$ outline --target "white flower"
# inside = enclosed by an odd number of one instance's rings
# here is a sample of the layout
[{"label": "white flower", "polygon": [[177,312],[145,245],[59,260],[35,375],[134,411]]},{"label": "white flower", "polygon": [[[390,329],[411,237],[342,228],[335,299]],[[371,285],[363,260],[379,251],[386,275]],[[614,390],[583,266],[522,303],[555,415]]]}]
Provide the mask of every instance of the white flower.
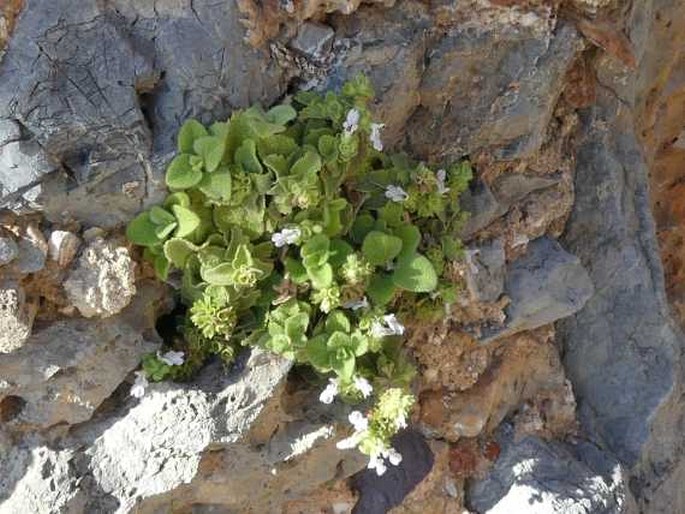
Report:
[{"label": "white flower", "polygon": [[140,398],[145,394],[145,389],[149,384],[144,372],[140,371],[135,371],[136,377],[133,385],[130,390],[130,395],[136,398]]},{"label": "white flower", "polygon": [[443,169],[439,169],[436,174],[437,183],[438,187],[438,191],[441,195],[447,193],[451,189],[445,186],[446,176],[446,171]]},{"label": "white flower", "polygon": [[350,309],[354,311],[361,309],[365,309],[369,307],[368,298],[364,297],[360,300],[355,300],[347,302],[343,305],[343,308]]},{"label": "white flower", "polygon": [[278,232],[272,234],[271,239],[275,246],[279,248],[288,245],[296,243],[299,238],[301,234],[301,230],[296,227],[294,228],[285,228]]},{"label": "white flower", "polygon": [[378,151],[383,151],[383,144],[380,135],[381,130],[386,126],[382,123],[371,123],[371,131],[369,139],[372,144],[373,148]]},{"label": "white flower", "polygon": [[362,377],[354,377],[354,384],[357,390],[362,394],[363,398],[368,398],[371,394],[373,390],[372,386],[366,378]]},{"label": "white flower", "polygon": [[383,316],[383,324],[379,321],[374,321],[371,328],[371,335],[377,338],[396,335],[403,335],[405,331],[405,327],[399,322],[394,314],[391,314]]},{"label": "white flower", "polygon": [[346,133],[350,135],[355,133],[358,129],[360,118],[360,112],[354,108],[349,110],[346,116],[346,119],[343,124],[343,127]]},{"label": "white flower", "polygon": [[161,361],[170,366],[181,366],[184,362],[184,352],[180,351],[169,351],[162,355],[160,355],[158,351],[157,356]]},{"label": "white flower", "polygon": [[387,467],[384,462],[383,458],[377,455],[371,455],[368,465],[368,469],[375,469],[378,476],[382,476],[387,470]]},{"label": "white flower", "polygon": [[338,395],[339,389],[339,385],[337,379],[333,379],[329,379],[329,383],[319,396],[319,401],[325,404],[331,404],[336,396]]},{"label": "white flower", "polygon": [[397,418],[396,417],[395,423],[398,429],[402,429],[407,427],[407,424],[406,417],[404,413],[400,413]]},{"label": "white flower", "polygon": [[360,439],[360,433],[354,433],[353,435],[347,438],[341,440],[336,443],[336,448],[343,450],[351,449],[356,448],[359,443]]},{"label": "white flower", "polygon": [[402,187],[394,185],[390,185],[386,187],[385,193],[385,197],[395,202],[402,202],[407,200],[409,196],[408,194]]},{"label": "white flower", "polygon": [[359,411],[354,410],[350,413],[348,417],[349,421],[354,427],[356,432],[361,432],[368,429],[368,425],[369,423],[367,418]]},{"label": "white flower", "polygon": [[389,461],[392,465],[397,466],[402,462],[402,455],[395,449],[391,447],[390,449],[385,452],[384,456],[388,458]]}]

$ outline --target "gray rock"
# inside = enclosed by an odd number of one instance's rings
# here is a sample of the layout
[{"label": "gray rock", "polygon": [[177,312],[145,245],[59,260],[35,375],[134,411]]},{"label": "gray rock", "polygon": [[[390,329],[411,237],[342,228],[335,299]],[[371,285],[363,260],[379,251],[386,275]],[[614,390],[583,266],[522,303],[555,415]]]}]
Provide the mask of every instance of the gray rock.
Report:
[{"label": "gray rock", "polygon": [[36,141],[25,141],[21,140],[8,142],[0,146],[0,206],[5,207],[11,205],[21,196],[32,206],[37,206],[38,193],[41,191],[36,186],[46,174],[53,172],[57,168],[49,162],[46,154]]},{"label": "gray rock", "polygon": [[485,332],[482,342],[486,342],[525,330],[531,330],[571,315],[580,310],[592,295],[594,290],[593,283],[577,257],[568,253],[554,240],[543,236],[530,243],[526,254],[509,265],[507,269],[505,283],[505,292],[511,300],[505,311],[507,318],[503,327],[499,327]]},{"label": "gray rock", "polygon": [[333,30],[330,26],[310,22],[306,22],[299,27],[297,35],[290,44],[293,49],[301,53],[309,58],[319,59],[326,53],[330,51],[335,34]]},{"label": "gray rock", "polygon": [[[669,433],[676,434],[685,409],[678,397],[682,381],[678,358],[683,346],[683,335],[673,325],[665,296],[663,273],[650,208],[647,180],[648,169],[641,155],[640,145],[627,118],[617,115],[620,110],[618,99],[605,93],[597,107],[586,110],[583,121],[585,139],[578,152],[575,181],[576,199],[563,242],[581,258],[596,287],[596,292],[579,313],[560,324],[558,332],[565,349],[564,363],[578,400],[580,418],[586,429],[595,434],[629,467],[641,461],[652,462],[644,465],[654,470],[667,463],[671,470],[674,455],[682,444]],[[647,452],[652,443],[661,448]],[[661,434],[658,441],[650,442],[656,433]]]},{"label": "gray rock", "polygon": [[0,283],[0,354],[12,352],[22,347],[30,335],[36,310],[36,306],[26,302],[25,294],[23,289],[19,283],[11,280],[5,280]]},{"label": "gray rock", "polygon": [[97,238],[86,247],[64,284],[70,302],[86,317],[98,316],[103,317],[111,316],[119,312],[128,305],[136,292],[135,279],[135,264],[131,258],[127,247]]},{"label": "gray rock", "polygon": [[21,138],[21,130],[20,126],[17,122],[13,120],[6,119],[4,120],[0,120],[0,147],[4,146],[7,143],[20,140]]},{"label": "gray rock", "polygon": [[471,483],[467,492],[467,502],[474,511],[484,514],[524,513],[529,514],[615,514],[626,511],[628,503],[625,477],[619,464],[614,458],[588,442],[579,442],[573,445],[551,442],[530,435],[516,442],[511,426],[505,426],[498,435],[501,453],[493,468],[484,479]]},{"label": "gray rock", "polygon": [[405,496],[411,492],[432,469],[434,461],[433,454],[423,438],[418,432],[408,430],[400,433],[393,439],[393,447],[397,449],[402,456],[402,461],[399,466],[388,465],[388,469],[382,476],[378,476],[375,470],[365,470],[354,477],[353,486],[359,493],[359,499],[352,514],[384,514],[394,507],[400,505]]},{"label": "gray rock", "polygon": [[486,227],[496,219],[506,213],[507,207],[500,204],[493,194],[489,186],[483,181],[476,179],[460,197],[460,207],[465,211],[469,213],[469,217],[462,230],[461,236],[468,239],[477,232]]},{"label": "gray rock", "polygon": [[469,293],[474,300],[480,302],[494,302],[499,298],[504,289],[505,267],[505,259],[504,244],[500,238],[492,241],[469,246],[466,252],[467,267],[466,272],[466,280]]},{"label": "gray rock", "polygon": [[483,148],[490,148],[492,153],[500,159],[514,159],[530,155],[540,148],[566,73],[583,43],[571,24],[561,22],[554,28],[554,21],[533,13],[526,22],[517,23],[515,14],[494,8],[489,12],[473,8],[472,3],[463,3],[460,23],[449,30],[433,48],[420,87],[421,104],[409,122],[407,133],[414,151],[425,158],[432,160],[455,159]]},{"label": "gray rock", "polygon": [[37,272],[44,268],[48,251],[48,246],[42,233],[39,228],[34,225],[30,225],[24,234],[19,238],[18,245],[18,257],[12,266],[20,275],[24,275]]},{"label": "gray rock", "polygon": [[561,178],[560,176],[535,176],[520,174],[504,174],[496,179],[492,188],[497,200],[508,208],[513,204],[523,199],[529,194],[555,185],[559,183]]},{"label": "gray rock", "polygon": [[46,328],[37,332],[19,349],[0,358],[0,397],[14,396],[22,401],[22,408],[6,426],[21,428],[45,428],[61,423],[78,423],[88,420],[105,398],[109,397],[130,371],[138,365],[143,354],[153,350],[159,344],[154,329],[156,318],[160,311],[168,308],[167,290],[158,284],[143,283],[132,305],[119,315],[103,321],[76,319],[55,322]]},{"label": "gray rock", "polygon": [[17,257],[18,253],[18,247],[14,240],[10,238],[6,237],[0,237],[0,266],[3,266],[13,261]]}]

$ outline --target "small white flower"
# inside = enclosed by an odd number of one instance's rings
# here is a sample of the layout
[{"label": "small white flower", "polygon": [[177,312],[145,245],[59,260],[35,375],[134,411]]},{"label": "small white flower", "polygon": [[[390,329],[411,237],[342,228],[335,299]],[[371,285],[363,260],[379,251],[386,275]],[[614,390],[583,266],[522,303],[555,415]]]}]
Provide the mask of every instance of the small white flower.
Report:
[{"label": "small white flower", "polygon": [[446,171],[443,169],[439,169],[436,174],[437,183],[438,187],[438,191],[441,195],[447,193],[451,189],[445,186],[446,176]]},{"label": "small white flower", "polygon": [[157,356],[161,361],[170,366],[181,366],[184,362],[184,352],[180,351],[169,351],[164,354],[157,353]]},{"label": "small white flower", "polygon": [[144,372],[140,371],[135,371],[136,377],[133,385],[130,390],[130,395],[136,398],[142,398],[145,392],[146,388],[149,384]]},{"label": "small white flower", "polygon": [[387,457],[389,461],[392,465],[397,466],[402,462],[402,455],[395,449],[391,447],[390,449],[385,452],[384,451],[384,456]]},{"label": "small white flower", "polygon": [[360,112],[354,108],[349,110],[346,116],[346,119],[343,124],[343,127],[346,133],[350,135],[355,133],[358,129],[360,118]]},{"label": "small white flower", "polygon": [[405,327],[399,322],[394,314],[391,314],[383,316],[383,324],[379,321],[374,321],[371,328],[371,335],[377,338],[396,335],[403,335],[405,331]]},{"label": "small white flower", "polygon": [[371,123],[371,131],[369,139],[372,144],[373,148],[378,151],[383,151],[383,144],[380,135],[381,130],[386,126],[382,123]]},{"label": "small white flower", "polygon": [[407,200],[409,196],[408,194],[402,187],[394,185],[390,185],[386,187],[385,193],[385,197],[389,199],[394,202],[403,202]]},{"label": "small white flower", "polygon": [[294,244],[297,242],[301,234],[301,230],[296,227],[294,228],[285,228],[278,232],[272,234],[271,239],[275,246],[279,248],[287,245]]},{"label": "small white flower", "polygon": [[384,462],[383,458],[378,455],[371,455],[368,465],[368,469],[375,469],[378,476],[382,476],[387,470],[387,467]]},{"label": "small white flower", "polygon": [[342,307],[348,309],[355,311],[368,308],[370,306],[367,298],[364,297],[360,300],[355,300],[347,302]]},{"label": "small white flower", "polygon": [[373,390],[372,386],[366,378],[362,377],[354,377],[354,384],[357,390],[362,394],[363,398],[368,398],[371,394]]},{"label": "small white flower", "polygon": [[329,383],[319,396],[319,402],[326,404],[331,404],[334,400],[334,398],[338,395],[339,389],[339,385],[337,379],[329,379]]},{"label": "small white flower", "polygon": [[367,418],[359,411],[354,410],[350,413],[348,417],[349,421],[354,427],[356,432],[361,432],[368,429],[369,422]]},{"label": "small white flower", "polygon": [[407,422],[406,417],[404,413],[400,413],[395,421],[396,426],[398,429],[402,429],[407,427]]}]

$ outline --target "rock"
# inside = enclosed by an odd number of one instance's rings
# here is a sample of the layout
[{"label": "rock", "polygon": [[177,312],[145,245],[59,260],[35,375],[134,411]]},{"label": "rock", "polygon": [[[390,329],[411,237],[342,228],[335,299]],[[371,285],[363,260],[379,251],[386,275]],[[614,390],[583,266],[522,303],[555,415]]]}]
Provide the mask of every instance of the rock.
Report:
[{"label": "rock", "polygon": [[501,448],[501,453],[494,467],[484,479],[473,481],[467,492],[468,507],[476,512],[494,514],[524,512],[528,514],[581,513],[611,514],[624,512],[628,504],[626,496],[628,485],[619,463],[609,455],[593,444],[581,441],[572,445],[546,441],[532,436],[516,441],[511,427],[505,425],[499,432],[497,440]]},{"label": "rock", "polygon": [[42,189],[38,185],[44,176],[58,169],[51,164],[42,148],[36,141],[26,140],[19,140],[0,144],[0,194],[2,198],[0,206],[16,206],[18,201],[21,197],[26,201],[28,206],[34,207],[38,206],[38,196]]},{"label": "rock", "polygon": [[306,22],[298,29],[297,35],[290,44],[293,49],[312,59],[319,59],[330,50],[332,45],[335,34],[332,28],[329,26],[316,23]]},{"label": "rock", "polygon": [[484,331],[481,342],[489,342],[496,338],[526,330],[531,330],[571,315],[581,309],[592,295],[594,291],[593,283],[577,257],[568,253],[553,239],[543,237],[529,243],[527,253],[512,263],[507,268],[505,284],[505,292],[511,300],[506,310],[507,319],[503,327],[493,327]]},{"label": "rock", "polygon": [[497,178],[494,183],[492,189],[498,201],[506,206],[510,206],[526,197],[530,193],[556,185],[560,182],[561,177],[537,176],[518,174],[506,174]]},{"label": "rock", "polygon": [[65,268],[70,264],[78,252],[81,242],[78,236],[70,232],[59,230],[51,232],[48,243],[49,255],[51,259],[57,262],[60,267]]},{"label": "rock", "polygon": [[14,240],[10,238],[6,237],[0,237],[0,266],[3,266],[13,261],[17,257],[18,253],[18,247]]},{"label": "rock", "polygon": [[166,290],[159,284],[142,283],[135,301],[119,315],[100,321],[77,319],[58,321],[35,333],[19,349],[0,358],[0,397],[15,396],[23,401],[21,410],[15,413],[11,423],[15,428],[50,427],[59,423],[78,423],[88,420],[104,399],[110,396],[128,373],[138,365],[143,354],[153,350],[159,343],[154,327],[159,312],[168,308]]},{"label": "rock", "polygon": [[21,127],[17,122],[13,120],[6,119],[4,120],[0,120],[0,147],[1,147],[10,142],[17,141],[21,139]]},{"label": "rock", "polygon": [[476,8],[470,1],[454,5],[450,18],[457,21],[433,47],[420,86],[420,105],[408,123],[407,133],[414,152],[431,161],[454,159],[487,148],[498,158],[507,160],[529,156],[539,149],[559,95],[566,71],[571,67],[576,54],[582,47],[581,39],[571,24],[561,22],[557,24],[549,17],[552,11],[540,11],[523,14],[496,6]]},{"label": "rock", "polygon": [[86,318],[95,316],[106,317],[114,315],[126,307],[136,293],[134,263],[126,247],[111,241],[107,242],[103,239],[95,239],[86,247],[64,284],[69,300]]},{"label": "rock", "polygon": [[461,235],[464,238],[468,238],[491,223],[506,212],[507,207],[500,204],[493,194],[489,186],[483,181],[477,179],[472,182],[467,190],[460,196],[460,205],[461,209],[469,213],[469,217],[464,226]]},{"label": "rock", "polygon": [[419,433],[407,430],[400,433],[393,439],[393,447],[397,449],[402,456],[402,461],[399,466],[389,465],[387,470],[382,476],[378,476],[375,470],[364,470],[354,478],[354,488],[358,490],[360,496],[352,514],[385,514],[390,509],[400,504],[406,495],[410,493],[424,478],[430,471],[433,466],[434,459],[429,447]]},{"label": "rock", "polygon": [[14,281],[10,280],[5,280],[0,283],[0,354],[12,352],[23,346],[30,335],[37,306],[26,302],[25,294],[21,285]]},{"label": "rock", "polygon": [[470,246],[466,251],[467,266],[466,271],[466,281],[469,292],[474,300],[478,302],[494,302],[499,298],[504,289],[505,255],[503,242],[500,238],[489,242]]},{"label": "rock", "polygon": [[18,242],[18,258],[13,266],[19,274],[24,275],[37,272],[44,268],[48,250],[48,246],[42,233],[36,225],[30,224],[22,233]]}]

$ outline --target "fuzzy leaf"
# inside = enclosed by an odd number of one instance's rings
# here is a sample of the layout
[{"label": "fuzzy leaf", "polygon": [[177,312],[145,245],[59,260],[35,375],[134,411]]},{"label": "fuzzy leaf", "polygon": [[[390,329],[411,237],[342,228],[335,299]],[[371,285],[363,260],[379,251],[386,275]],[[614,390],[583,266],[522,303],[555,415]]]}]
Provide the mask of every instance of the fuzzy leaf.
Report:
[{"label": "fuzzy leaf", "polygon": [[225,148],[223,139],[216,136],[206,136],[197,139],[194,141],[193,148],[196,154],[202,157],[206,171],[211,172],[215,171],[221,162]]},{"label": "fuzzy leaf", "polygon": [[295,259],[288,257],[285,261],[284,265],[290,279],[296,284],[303,284],[308,278],[307,272],[304,266],[300,262]]},{"label": "fuzzy leaf", "polygon": [[156,228],[155,233],[159,240],[162,241],[166,239],[174,230],[178,225],[175,220],[167,225],[157,225]]},{"label": "fuzzy leaf", "polygon": [[236,164],[240,165],[245,172],[250,173],[263,173],[263,168],[258,158],[257,158],[255,141],[251,139],[246,139],[237,149],[235,153],[235,160]]},{"label": "fuzzy leaf", "polygon": [[189,196],[184,192],[178,191],[180,192],[175,192],[168,195],[163,204],[164,208],[170,209],[172,205],[176,205],[177,204],[185,207],[189,207],[191,203]]},{"label": "fuzzy leaf", "polygon": [[164,247],[164,254],[169,261],[176,267],[180,269],[184,268],[189,257],[195,253],[198,249],[196,246],[184,239],[178,238],[173,238],[165,242]]},{"label": "fuzzy leaf", "polygon": [[159,225],[166,225],[175,222],[175,217],[169,212],[162,208],[158,206],[154,206],[149,211],[150,215],[150,219],[154,224]]},{"label": "fuzzy leaf", "polygon": [[373,265],[379,266],[387,263],[396,257],[400,252],[402,248],[402,241],[399,237],[393,236],[377,231],[371,231],[365,238],[362,245],[362,251],[367,260]]},{"label": "fuzzy leaf", "polygon": [[330,286],[332,284],[333,274],[333,270],[330,264],[326,263],[318,267],[306,267],[307,274],[312,282],[312,284],[315,289],[323,289]]},{"label": "fuzzy leaf", "polygon": [[198,185],[198,189],[204,193],[210,199],[223,202],[229,202],[231,195],[231,172],[218,170],[213,173],[204,173],[202,179]]},{"label": "fuzzy leaf", "polygon": [[126,235],[129,241],[137,245],[149,247],[158,244],[160,241],[156,234],[156,230],[157,226],[151,221],[149,212],[144,212],[140,214],[129,223],[126,230]]},{"label": "fuzzy leaf", "polygon": [[170,267],[170,264],[167,258],[163,255],[156,255],[154,262],[154,268],[157,276],[162,280],[166,280],[168,276],[168,272]]},{"label": "fuzzy leaf", "polygon": [[320,170],[322,164],[320,156],[316,152],[308,151],[295,162],[291,168],[290,173],[296,176],[305,176],[314,174]]},{"label": "fuzzy leaf", "polygon": [[336,138],[332,135],[324,134],[319,138],[318,143],[318,149],[325,162],[335,162],[338,158],[338,147]]},{"label": "fuzzy leaf", "polygon": [[327,345],[327,335],[319,335],[309,340],[306,349],[306,356],[314,368],[321,372],[326,372],[331,369],[330,362],[330,352]]},{"label": "fuzzy leaf", "polygon": [[327,261],[336,269],[343,265],[348,255],[352,254],[354,251],[353,247],[345,241],[341,239],[333,239],[330,243],[330,255]]},{"label": "fuzzy leaf", "polygon": [[191,167],[189,154],[180,154],[172,160],[167,169],[166,176],[166,183],[169,188],[173,190],[183,190],[193,187],[199,183],[202,178],[202,171]]},{"label": "fuzzy leaf", "polygon": [[271,109],[267,112],[265,117],[269,122],[280,125],[284,125],[293,120],[297,117],[297,112],[292,106],[288,105],[277,105]]},{"label": "fuzzy leaf", "polygon": [[415,225],[409,224],[405,224],[399,226],[394,229],[393,234],[402,240],[402,249],[398,257],[399,260],[413,256],[418,248],[421,240],[421,234],[419,230]]},{"label": "fuzzy leaf", "polygon": [[225,262],[212,267],[202,265],[201,272],[202,279],[210,284],[219,285],[233,285],[233,278],[232,278],[234,269],[231,263]]},{"label": "fuzzy leaf", "polygon": [[385,275],[374,275],[371,279],[366,291],[369,297],[375,305],[382,306],[388,303],[392,298],[395,292],[396,288],[391,276]]},{"label": "fuzzy leaf", "polygon": [[278,176],[285,176],[287,173],[288,166],[286,157],[282,155],[276,154],[271,154],[262,159],[266,166]]},{"label": "fuzzy leaf", "polygon": [[184,237],[190,235],[200,224],[200,220],[199,216],[189,209],[180,205],[173,205],[172,210],[178,223],[178,227],[175,236],[178,237]]},{"label": "fuzzy leaf", "polygon": [[431,292],[437,287],[437,275],[433,266],[429,260],[423,255],[417,254],[412,257],[402,260],[398,265],[394,272],[392,277],[394,284],[401,288],[414,292]]},{"label": "fuzzy leaf", "polygon": [[351,326],[350,322],[348,318],[342,311],[338,310],[334,310],[327,316],[325,324],[326,331],[330,333],[336,332],[349,333],[351,330]]},{"label": "fuzzy leaf", "polygon": [[188,119],[182,126],[179,131],[177,139],[179,153],[193,153],[193,144],[196,139],[207,135],[207,131],[201,123],[194,119]]},{"label": "fuzzy leaf", "polygon": [[373,230],[374,224],[374,218],[369,214],[362,214],[357,216],[352,225],[351,234],[355,242],[362,243],[367,234]]}]

